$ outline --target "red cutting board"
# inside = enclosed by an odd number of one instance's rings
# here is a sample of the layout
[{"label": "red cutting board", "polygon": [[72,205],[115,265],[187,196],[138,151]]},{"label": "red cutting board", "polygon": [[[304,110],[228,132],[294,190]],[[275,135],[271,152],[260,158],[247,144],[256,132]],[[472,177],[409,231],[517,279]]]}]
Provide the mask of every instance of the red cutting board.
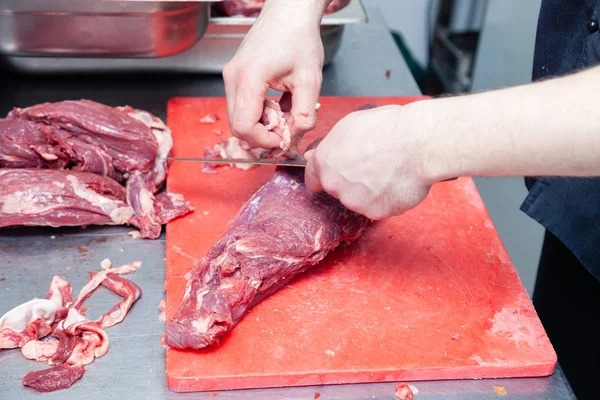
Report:
[{"label": "red cutting board", "polygon": [[[373,224],[359,240],[330,254],[323,262],[257,306],[215,347],[199,351],[166,350],[166,370],[168,386],[175,391],[192,391],[342,383],[475,378],[544,376],[552,373],[556,363],[556,355],[471,178],[461,178],[457,181],[435,184],[427,199],[415,209],[401,216]],[[260,167],[247,172],[230,168],[220,168],[218,174],[203,174],[200,164],[176,162],[169,169],[168,189],[184,194],[197,209],[194,213],[167,225],[167,316],[173,315],[182,297],[185,285],[183,276],[226,230],[227,225],[245,201],[273,175],[273,167]],[[174,157],[202,156],[205,147],[214,145],[218,139],[214,128],[229,136],[225,98],[175,98],[168,104],[168,123],[174,134]],[[306,139],[322,136],[342,117],[365,103],[404,104],[416,98],[384,98],[326,97],[321,99],[318,126]],[[215,124],[202,124],[199,119],[209,113],[216,113],[221,119]]]}]

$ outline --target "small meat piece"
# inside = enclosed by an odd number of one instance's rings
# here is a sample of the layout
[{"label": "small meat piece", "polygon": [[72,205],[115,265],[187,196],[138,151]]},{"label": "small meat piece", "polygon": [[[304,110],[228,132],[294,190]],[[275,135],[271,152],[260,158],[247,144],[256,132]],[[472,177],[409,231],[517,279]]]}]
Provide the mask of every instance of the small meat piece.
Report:
[{"label": "small meat piece", "polygon": [[218,115],[213,113],[209,114],[208,114],[201,118],[200,121],[202,123],[208,124],[212,124],[216,123],[219,119]]},{"label": "small meat piece", "polygon": [[155,197],[154,206],[154,214],[155,212],[157,222],[162,225],[191,212],[195,209],[181,194],[172,192],[162,192]]},{"label": "small meat piece", "polygon": [[403,383],[401,382],[396,385],[395,397],[400,400],[413,400],[414,398],[414,394],[417,394],[418,392],[414,386]]},{"label": "small meat piece", "polygon": [[83,365],[68,365],[64,364],[49,369],[38,371],[32,371],[26,374],[23,379],[23,385],[31,387],[40,392],[51,392],[69,388],[78,380],[82,377],[85,371]]},{"label": "small meat piece", "polygon": [[292,148],[291,133],[289,123],[291,116],[289,112],[282,111],[279,103],[275,101],[267,99],[264,103],[264,107],[261,122],[266,128],[266,129],[275,133],[282,138],[280,145],[281,149],[285,152],[287,152]]},{"label": "small meat piece", "polygon": [[0,227],[24,225],[29,226],[71,226],[128,224],[135,212],[125,201],[125,189],[114,180],[94,174],[81,172],[43,169],[0,169]]},{"label": "small meat piece", "polygon": [[324,192],[314,193],[305,187],[303,171],[294,168],[284,169],[279,168],[273,178],[253,195],[231,222],[225,234],[193,269],[181,305],[166,330],[167,344],[177,348],[202,348],[214,344],[236,324],[252,306],[284,286],[297,275],[309,269],[320,261],[331,251],[343,242],[349,243],[361,236],[369,223],[368,219],[347,209],[337,200]]},{"label": "small meat piece", "polygon": [[72,301],[70,284],[57,275],[53,277],[46,299],[34,299],[18,306],[9,311],[0,318],[0,349],[6,349],[20,347],[24,346],[27,342],[41,338],[47,335],[51,332],[51,326],[58,320],[63,318],[66,314],[66,308]]}]

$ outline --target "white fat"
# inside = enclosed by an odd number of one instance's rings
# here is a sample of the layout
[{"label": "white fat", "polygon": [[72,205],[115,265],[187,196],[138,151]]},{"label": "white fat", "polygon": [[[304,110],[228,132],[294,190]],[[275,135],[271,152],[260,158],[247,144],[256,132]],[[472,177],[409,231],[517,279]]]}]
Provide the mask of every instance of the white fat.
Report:
[{"label": "white fat", "polygon": [[129,231],[128,234],[130,236],[134,239],[137,239],[141,237],[141,236],[140,232],[136,230],[131,230],[133,231]]},{"label": "white fat", "polygon": [[35,360],[40,361],[44,361],[48,359],[53,356],[56,352],[58,348],[59,341],[56,339],[51,339],[43,341],[37,340],[33,340],[26,343],[21,349],[23,356],[27,359]]},{"label": "white fat", "polygon": [[11,162],[14,161],[19,161],[20,159],[16,157],[12,156],[2,155],[0,155],[0,159]]},{"label": "white fat", "polygon": [[323,233],[323,228],[321,227],[317,232],[315,236],[314,247],[314,251],[318,251],[321,249],[321,245],[320,241]]},{"label": "white fat", "polygon": [[154,205],[154,197],[152,193],[143,187],[140,192],[140,196],[139,199],[142,211],[142,214],[148,214],[152,213]]},{"label": "white fat", "polygon": [[73,175],[67,175],[66,178],[71,184],[75,195],[79,196],[90,203],[94,206],[99,208],[108,215],[115,224],[124,224],[128,222],[134,214],[134,212],[132,208],[124,203],[113,200],[103,196],[89,189]]},{"label": "white fat", "polygon": [[64,182],[57,181],[53,181],[52,184],[60,189],[64,189],[65,187],[65,186]]},{"label": "white fat", "polygon": [[178,193],[174,193],[168,192],[167,195],[173,204],[173,205],[178,206],[180,206],[184,205],[186,201],[185,200],[184,196]]},{"label": "white fat", "polygon": [[110,259],[106,258],[107,259],[102,260],[100,264],[101,268],[104,270],[110,269],[112,267],[112,263]]},{"label": "white fat", "polygon": [[119,225],[128,223],[129,221],[135,214],[132,208],[127,206],[123,206],[115,209],[108,215],[114,223]]},{"label": "white fat", "polygon": [[321,104],[320,103],[316,103],[315,106],[315,110],[319,110],[321,108]]},{"label": "white fat", "polygon": [[192,321],[192,325],[198,333],[199,332],[206,333],[210,327],[211,323],[210,319],[206,318],[196,320]]},{"label": "white fat", "polygon": [[63,307],[63,299],[59,287],[63,286],[67,283],[56,275],[51,282],[51,286],[49,290],[52,294],[49,299],[33,299],[18,306],[9,311],[0,318],[0,331],[6,328],[10,329],[16,332],[21,332],[26,328],[27,324],[37,319],[41,319],[50,324],[54,321],[56,312]]},{"label": "white fat", "polygon": [[43,156],[41,157],[48,161],[54,161],[58,159],[58,157],[57,156],[53,154],[44,153],[40,155]]}]

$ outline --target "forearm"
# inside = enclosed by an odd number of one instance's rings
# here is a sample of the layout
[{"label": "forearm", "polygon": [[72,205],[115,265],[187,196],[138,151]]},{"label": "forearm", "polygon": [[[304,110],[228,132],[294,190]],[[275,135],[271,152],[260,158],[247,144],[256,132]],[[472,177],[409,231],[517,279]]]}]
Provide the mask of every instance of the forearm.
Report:
[{"label": "forearm", "polygon": [[435,115],[434,120],[425,122],[431,130],[427,147],[432,149],[428,158],[431,162],[426,173],[432,180],[464,175],[475,176],[600,176],[600,111],[596,97],[600,90],[600,66],[573,75],[528,85],[466,96],[435,100],[414,105],[420,107],[431,107],[428,115]]}]

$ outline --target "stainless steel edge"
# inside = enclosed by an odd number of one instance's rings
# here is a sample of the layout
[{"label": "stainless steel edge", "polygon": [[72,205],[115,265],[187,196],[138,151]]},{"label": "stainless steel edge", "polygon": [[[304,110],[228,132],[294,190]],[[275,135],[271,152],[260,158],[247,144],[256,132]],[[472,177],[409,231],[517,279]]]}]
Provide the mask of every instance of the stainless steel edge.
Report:
[{"label": "stainless steel edge", "polygon": [[204,34],[208,25],[210,4],[203,0],[181,2],[177,1],[86,1],[46,1],[24,0],[18,1],[0,0],[0,53],[12,56],[41,56],[56,55],[73,57],[165,57],[180,53],[192,47]]},{"label": "stainless steel edge", "polygon": [[[360,0],[350,0],[347,6],[335,12],[323,16],[321,23],[321,25],[335,25],[358,24],[367,22],[367,15],[363,5]],[[240,16],[228,17],[216,17],[210,16],[210,24],[221,25],[252,25],[255,21],[257,17],[244,17]]]}]

